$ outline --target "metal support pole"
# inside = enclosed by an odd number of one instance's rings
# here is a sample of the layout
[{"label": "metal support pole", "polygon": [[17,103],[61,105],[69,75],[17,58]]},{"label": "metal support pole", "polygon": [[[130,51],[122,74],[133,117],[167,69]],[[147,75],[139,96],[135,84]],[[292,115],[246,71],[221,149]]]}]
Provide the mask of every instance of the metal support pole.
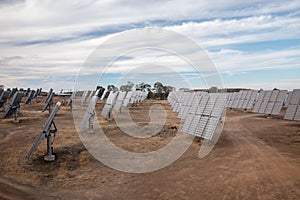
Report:
[{"label": "metal support pole", "polygon": [[89,119],[89,128],[88,133],[90,134],[94,134],[95,133],[93,128],[94,126],[94,122],[93,124],[94,118],[94,112]]},{"label": "metal support pole", "polygon": [[44,160],[47,161],[54,161],[55,159],[55,155],[53,155],[52,141],[51,137],[51,133],[49,133],[49,135],[47,137],[47,153],[44,157]]},{"label": "metal support pole", "polygon": [[14,123],[19,123],[17,111],[17,109],[15,109],[14,114]]}]

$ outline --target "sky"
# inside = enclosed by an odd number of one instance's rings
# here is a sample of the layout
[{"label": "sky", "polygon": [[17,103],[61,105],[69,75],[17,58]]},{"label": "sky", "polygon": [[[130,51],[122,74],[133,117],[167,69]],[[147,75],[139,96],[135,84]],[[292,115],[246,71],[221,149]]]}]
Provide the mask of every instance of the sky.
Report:
[{"label": "sky", "polygon": [[[275,88],[291,90],[300,86],[300,1],[287,1],[275,0],[261,1],[211,0],[207,1],[191,0],[160,1],[156,0],[129,0],[113,1],[107,0],[97,1],[87,0],[83,1],[17,0],[0,0],[0,83],[6,87],[41,88],[47,90],[52,87],[55,91],[73,89],[78,76],[81,72],[85,62],[96,48],[101,48],[101,44],[123,33],[137,29],[160,28],[180,34],[197,43],[203,50],[214,65],[222,80],[223,88],[239,87],[257,89],[271,89]],[[205,88],[205,76],[199,74],[189,67],[188,63],[166,52],[146,51],[137,52],[132,52],[122,56],[111,66],[110,70],[103,72],[100,76],[97,71],[93,72],[93,77],[87,78],[91,81],[97,80],[96,85],[120,84],[129,81],[136,83],[145,82],[152,84],[157,81],[176,87]]]}]

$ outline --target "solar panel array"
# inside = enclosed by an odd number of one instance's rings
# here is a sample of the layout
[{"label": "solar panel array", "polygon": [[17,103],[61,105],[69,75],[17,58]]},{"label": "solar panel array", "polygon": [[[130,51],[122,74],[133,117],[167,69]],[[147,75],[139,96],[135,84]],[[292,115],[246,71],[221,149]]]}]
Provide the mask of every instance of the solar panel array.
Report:
[{"label": "solar panel array", "polygon": [[171,103],[171,106],[173,110],[173,112],[177,112],[179,113],[181,109],[181,105],[183,104],[184,99],[187,94],[187,92],[177,91],[178,92],[173,92],[169,93],[169,94],[168,98],[170,103]]},{"label": "solar panel array", "polygon": [[268,90],[264,91],[260,91],[257,101],[256,101],[253,109],[252,112],[256,113],[274,115],[279,115],[280,112],[282,108],[284,100],[286,99],[287,90]]},{"label": "solar panel array", "polygon": [[223,115],[225,111],[225,107],[227,102],[227,94],[223,93],[213,93],[209,94],[205,94],[197,97],[193,103],[193,104],[187,115],[186,119],[184,123],[181,131],[186,133],[200,137],[206,139],[211,140],[218,125],[221,121],[220,120]]},{"label": "solar panel array", "polygon": [[284,119],[289,120],[291,120],[300,121],[300,89],[294,89],[292,93],[291,94],[290,100],[285,114]]},{"label": "solar panel array", "polygon": [[218,126],[225,111],[226,106],[227,102],[228,94],[224,93],[217,93],[195,92],[183,92],[180,91],[176,92],[171,92],[168,97],[168,101],[169,101],[174,112],[179,112],[178,117],[185,120],[181,130],[183,132],[206,139],[211,140]]},{"label": "solar panel array", "polygon": [[126,91],[122,91],[118,92],[110,92],[103,109],[101,113],[102,116],[108,118],[110,117],[110,114],[113,108],[115,110],[121,111],[121,107],[123,106],[127,107],[129,104],[133,104],[138,103],[146,99],[148,95],[148,91],[132,91],[124,92]]},{"label": "solar panel array", "polygon": [[231,93],[229,93],[228,100],[226,107],[231,108],[239,109],[250,110],[253,108],[254,102],[257,97],[258,91],[256,90],[240,90],[242,91]]}]

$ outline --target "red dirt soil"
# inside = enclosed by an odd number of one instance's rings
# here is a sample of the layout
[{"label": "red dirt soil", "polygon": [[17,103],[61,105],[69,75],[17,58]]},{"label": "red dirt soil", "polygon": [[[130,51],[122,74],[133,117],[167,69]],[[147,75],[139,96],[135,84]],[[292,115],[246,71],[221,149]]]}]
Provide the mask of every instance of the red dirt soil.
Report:
[{"label": "red dirt soil", "polygon": [[[72,113],[69,108],[65,108],[66,100],[55,97],[64,103],[54,120],[60,132],[55,139],[54,149],[56,156],[56,162],[45,162],[42,157],[46,151],[46,140],[44,139],[31,159],[27,161],[25,157],[39,133],[49,113],[41,113],[45,98],[40,96],[36,103],[35,99],[32,107],[21,104],[20,123],[14,124],[11,119],[0,119],[0,199],[146,199],[300,199],[300,122],[282,120],[282,116],[270,118],[260,115],[239,111],[227,110],[225,125],[218,143],[207,157],[199,160],[198,155],[202,140],[195,138],[193,143],[180,159],[169,166],[154,172],[142,174],[136,174],[117,171],[106,166],[91,156],[81,142],[75,129]],[[101,125],[112,142],[126,150],[134,152],[144,152],[156,150],[170,142],[179,128],[180,122],[176,117],[178,113],[172,113],[167,101],[146,100],[136,107],[130,108],[132,118],[139,124],[145,124],[149,122],[148,109],[154,103],[160,103],[167,111],[167,121],[164,127],[158,135],[147,139],[140,139],[131,137],[122,132],[113,121],[108,123],[104,118],[99,118]],[[99,116],[104,103],[100,101],[96,105],[97,115]],[[0,112],[1,116],[5,112]]]}]

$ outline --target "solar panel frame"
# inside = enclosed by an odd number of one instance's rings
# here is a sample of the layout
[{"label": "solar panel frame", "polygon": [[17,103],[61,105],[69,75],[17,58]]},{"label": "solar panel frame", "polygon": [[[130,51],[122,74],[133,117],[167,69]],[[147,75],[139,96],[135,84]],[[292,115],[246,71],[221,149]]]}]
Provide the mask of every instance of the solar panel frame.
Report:
[{"label": "solar panel frame", "polygon": [[3,92],[0,97],[0,108],[4,106],[4,105],[7,101],[9,97],[10,93],[10,91],[3,91]]},{"label": "solar panel frame", "polygon": [[49,97],[53,92],[53,88],[50,88],[48,94],[47,92],[47,96],[45,102],[46,103],[47,102]]},{"label": "solar panel frame", "polygon": [[25,104],[31,103],[31,101],[33,98],[35,91],[36,90],[31,90],[24,103]]},{"label": "solar panel frame", "polygon": [[232,108],[237,108],[238,106],[241,95],[241,92],[237,92],[239,93],[236,93],[234,101],[232,105]]},{"label": "solar panel frame", "polygon": [[248,91],[243,90],[242,92],[241,90],[241,94],[240,97],[238,101],[237,108],[241,109],[244,103],[244,101],[246,97]]},{"label": "solar panel frame", "polygon": [[30,88],[27,88],[26,92],[25,93],[26,98],[28,96],[30,92]]},{"label": "solar panel frame", "polygon": [[274,105],[270,114],[275,115],[279,115],[283,106],[284,101],[286,97],[288,91],[286,90],[280,90],[277,95],[276,99],[274,103]]},{"label": "solar panel frame", "polygon": [[300,105],[298,105],[295,113],[294,120],[296,121],[300,121]]},{"label": "solar panel frame", "polygon": [[[41,131],[40,132],[39,136],[36,139],[33,145],[27,155],[27,159],[30,159],[34,152],[37,148],[41,142],[44,137],[47,137],[47,151],[48,155],[47,154],[44,158],[46,161],[48,156],[48,159],[50,157],[55,159],[55,157],[56,156],[52,155],[52,148],[51,133],[54,134],[56,134],[57,130],[55,124],[54,125],[54,120],[55,116],[59,109],[61,105],[61,103],[59,102],[57,102],[54,108],[50,114]],[[53,125],[55,129],[53,130],[51,130],[51,126]],[[50,159],[47,161],[51,161]]]},{"label": "solar panel frame", "polygon": [[119,93],[116,99],[116,102],[113,109],[121,112],[121,108],[123,104],[124,99],[125,99],[127,91],[126,93],[126,91],[122,92],[123,91],[119,92]]},{"label": "solar panel frame", "polygon": [[13,115],[13,113],[17,112],[17,109],[21,108],[20,107],[20,103],[24,95],[24,93],[22,92],[16,92],[13,97],[11,102],[9,106],[5,112],[4,116],[3,117],[4,119],[9,117]]},{"label": "solar panel frame", "polygon": [[289,105],[287,109],[285,114],[284,119],[289,120],[294,120],[295,115],[297,110],[298,105],[291,105],[293,104]]},{"label": "solar panel frame", "polygon": [[250,99],[252,92],[252,90],[248,90],[246,93],[245,97],[243,101],[243,103],[241,107],[242,109],[246,109],[247,108],[248,102]]},{"label": "solar panel frame", "polygon": [[299,105],[300,104],[299,100],[300,102],[300,89],[294,89],[290,100],[290,104],[297,105]]},{"label": "solar panel frame", "polygon": [[247,110],[251,110],[253,108],[256,97],[257,99],[258,91],[256,90],[252,90],[252,92],[249,100],[246,107]]},{"label": "solar panel frame", "polygon": [[259,109],[258,113],[263,114],[265,113],[267,106],[269,100],[272,94],[272,91],[268,91],[270,90],[266,91],[265,90],[265,94],[262,100],[262,102]]}]

